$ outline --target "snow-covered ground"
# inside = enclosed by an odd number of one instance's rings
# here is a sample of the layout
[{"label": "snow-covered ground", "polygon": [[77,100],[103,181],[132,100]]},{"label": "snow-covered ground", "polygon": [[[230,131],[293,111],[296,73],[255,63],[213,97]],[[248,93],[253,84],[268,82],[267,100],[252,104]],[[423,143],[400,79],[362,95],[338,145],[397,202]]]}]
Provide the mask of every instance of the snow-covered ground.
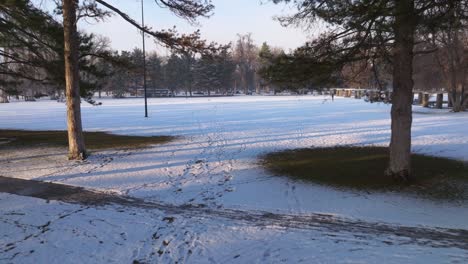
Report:
[{"label": "snow-covered ground", "polygon": [[[149,99],[150,119],[143,118],[143,99],[102,100],[103,106],[94,107],[83,103],[83,122],[86,130],[136,135],[174,135],[183,137],[168,144],[137,150],[110,150],[97,153],[84,163],[66,162],[64,150],[36,148],[29,151],[13,151],[0,154],[1,176],[50,181],[114,192],[172,206],[192,205],[219,210],[260,211],[283,215],[311,216],[321,214],[337,219],[419,228],[447,228],[468,230],[468,205],[432,201],[389,193],[367,193],[339,190],[271,175],[258,164],[258,157],[270,151],[290,148],[344,145],[388,145],[390,132],[389,105],[365,103],[361,100],[338,98],[333,102],[325,97],[303,96],[266,97],[245,96],[224,98],[175,98]],[[301,262],[308,263],[374,263],[383,259],[387,263],[468,262],[468,250],[450,246],[437,246],[414,243],[387,233],[373,234],[316,228],[302,229],[297,226],[288,227],[272,223],[260,224],[209,215],[174,215],[175,221],[167,221],[167,212],[137,208],[87,207],[6,194],[0,194],[0,248],[0,262],[52,262],[108,262],[129,263],[134,260],[156,263],[251,263]],[[468,160],[468,113],[450,113],[446,110],[431,110],[414,107],[413,152]],[[66,129],[64,104],[51,101],[0,104],[0,128],[58,130]]]}]

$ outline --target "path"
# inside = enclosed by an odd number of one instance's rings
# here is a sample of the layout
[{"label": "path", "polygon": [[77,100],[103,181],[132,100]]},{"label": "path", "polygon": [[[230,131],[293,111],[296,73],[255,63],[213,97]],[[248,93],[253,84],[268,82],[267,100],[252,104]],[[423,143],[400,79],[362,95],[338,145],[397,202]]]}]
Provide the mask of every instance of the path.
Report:
[{"label": "path", "polygon": [[[433,247],[453,247],[468,250],[468,230],[439,228],[410,227],[380,223],[375,223],[335,217],[331,215],[317,214],[300,215],[276,214],[271,212],[218,209],[188,205],[174,205],[149,202],[139,199],[112,194],[92,191],[79,187],[29,180],[14,179],[0,176],[0,192],[51,200],[55,200],[70,203],[76,203],[88,206],[118,205],[127,207],[159,210],[168,215],[181,215],[185,217],[216,217],[245,222],[250,225],[270,227],[272,226],[297,229],[311,229],[329,233],[335,233],[348,232],[356,235],[356,239],[360,240],[377,239],[382,236],[384,243],[394,244],[416,244]],[[388,236],[394,236],[394,240],[388,240]]]}]

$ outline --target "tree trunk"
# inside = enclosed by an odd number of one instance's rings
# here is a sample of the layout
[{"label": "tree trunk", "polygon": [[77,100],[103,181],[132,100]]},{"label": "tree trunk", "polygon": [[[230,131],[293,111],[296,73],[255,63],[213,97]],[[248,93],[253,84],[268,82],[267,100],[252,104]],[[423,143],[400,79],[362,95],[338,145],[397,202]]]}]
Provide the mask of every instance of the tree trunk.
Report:
[{"label": "tree trunk", "polygon": [[452,98],[452,105],[453,103],[452,110],[454,112],[460,112],[465,110],[464,103],[464,90],[462,85],[460,84],[458,84],[453,94],[454,98]]},{"label": "tree trunk", "polygon": [[437,94],[436,103],[436,108],[441,109],[442,109],[443,105],[443,94]]},{"label": "tree trunk", "polygon": [[411,174],[411,139],[412,111],[413,81],[412,77],[413,69],[413,53],[415,28],[414,11],[414,0],[401,0],[395,1],[396,7],[396,13],[394,29],[395,33],[395,39],[393,61],[394,61],[393,78],[394,82],[393,93],[393,102],[391,112],[391,134],[389,167],[386,171],[386,175],[390,176],[397,180],[404,181],[408,181]]},{"label": "tree trunk", "polygon": [[429,107],[429,103],[430,95],[428,94],[424,94],[423,97],[422,104],[420,104],[424,107]]},{"label": "tree trunk", "polygon": [[[385,103],[391,103],[391,99],[390,92],[386,91],[385,94]],[[411,93],[411,103],[413,100],[413,93]]]},{"label": "tree trunk", "polygon": [[464,95],[463,97],[461,111],[466,111],[468,108],[468,96]]},{"label": "tree trunk", "polygon": [[462,86],[461,100],[462,108],[461,110],[464,111],[468,108],[468,91],[466,91],[466,87],[464,86]]},{"label": "tree trunk", "polygon": [[76,11],[78,0],[63,0],[63,15],[64,37],[64,48],[65,70],[66,90],[67,112],[67,122],[69,151],[69,160],[81,160],[86,158],[86,154],[82,128],[80,102],[79,74],[78,57],[78,45]]},{"label": "tree trunk", "polygon": [[424,100],[423,97],[424,97],[424,93],[418,93],[418,105],[422,105]]},{"label": "tree trunk", "polygon": [[8,96],[6,92],[1,89],[0,90],[0,103],[9,103]]}]

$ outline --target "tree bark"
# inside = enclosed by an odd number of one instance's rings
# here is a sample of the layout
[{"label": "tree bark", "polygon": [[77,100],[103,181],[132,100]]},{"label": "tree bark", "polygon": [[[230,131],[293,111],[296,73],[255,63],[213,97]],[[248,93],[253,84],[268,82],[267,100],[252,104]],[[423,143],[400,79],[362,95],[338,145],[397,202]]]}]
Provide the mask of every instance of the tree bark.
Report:
[{"label": "tree bark", "polygon": [[468,95],[463,95],[462,98],[463,98],[462,100],[462,104],[461,111],[466,111],[468,108]]},{"label": "tree bark", "polygon": [[418,104],[421,105],[423,104],[424,98],[423,100],[424,94],[425,93],[418,93]]},{"label": "tree bark", "polygon": [[443,94],[437,94],[436,103],[436,108],[441,109],[442,109],[443,105]]},{"label": "tree bark", "polygon": [[0,103],[9,103],[8,96],[6,92],[1,89],[0,90]]},{"label": "tree bark", "polygon": [[420,104],[424,107],[429,107],[429,103],[430,95],[428,94],[424,94],[423,97],[422,104]]},{"label": "tree bark", "polygon": [[393,76],[394,83],[393,90],[393,99],[391,113],[391,134],[389,167],[386,171],[386,175],[400,181],[409,181],[411,174],[411,137],[412,115],[412,107],[413,81],[412,77],[413,69],[413,53],[415,28],[414,11],[414,0],[402,0],[395,1],[396,7],[396,13],[394,29],[395,33],[394,53],[393,58],[394,63]]},{"label": "tree bark", "polygon": [[63,0],[63,8],[64,44],[65,73],[66,87],[67,115],[67,123],[69,150],[69,154],[68,156],[70,160],[81,160],[86,158],[86,152],[82,128],[80,102],[79,72],[78,59],[78,44],[76,10],[78,4],[78,0]]},{"label": "tree bark", "polygon": [[459,84],[453,93],[454,98],[452,98],[452,111],[455,112],[460,112],[465,110],[464,101],[464,92],[463,85]]}]

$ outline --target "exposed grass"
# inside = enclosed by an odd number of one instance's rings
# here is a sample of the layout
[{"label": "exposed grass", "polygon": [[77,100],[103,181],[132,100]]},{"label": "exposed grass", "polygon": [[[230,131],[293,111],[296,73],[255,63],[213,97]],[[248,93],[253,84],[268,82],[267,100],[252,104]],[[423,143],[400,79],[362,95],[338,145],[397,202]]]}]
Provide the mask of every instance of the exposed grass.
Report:
[{"label": "exposed grass", "polygon": [[388,162],[388,149],[383,147],[337,147],[335,148],[318,148],[290,150],[267,154],[262,159],[262,163],[267,169],[275,174],[288,176],[297,179],[343,188],[349,188],[361,190],[386,190],[417,194],[436,199],[452,199],[467,198],[468,176],[468,167],[462,162],[450,159],[414,154],[412,155],[413,177],[410,183],[399,183],[388,177],[383,176]]},{"label": "exposed grass", "polygon": [[[9,147],[24,147],[47,146],[68,146],[67,131],[38,131],[16,130],[0,130],[0,148]],[[103,132],[84,132],[85,144],[88,149],[97,150],[116,148],[128,148],[143,147],[155,144],[163,144],[175,139],[175,137],[167,136],[152,136],[148,137],[144,136],[136,136],[116,135]]]}]

